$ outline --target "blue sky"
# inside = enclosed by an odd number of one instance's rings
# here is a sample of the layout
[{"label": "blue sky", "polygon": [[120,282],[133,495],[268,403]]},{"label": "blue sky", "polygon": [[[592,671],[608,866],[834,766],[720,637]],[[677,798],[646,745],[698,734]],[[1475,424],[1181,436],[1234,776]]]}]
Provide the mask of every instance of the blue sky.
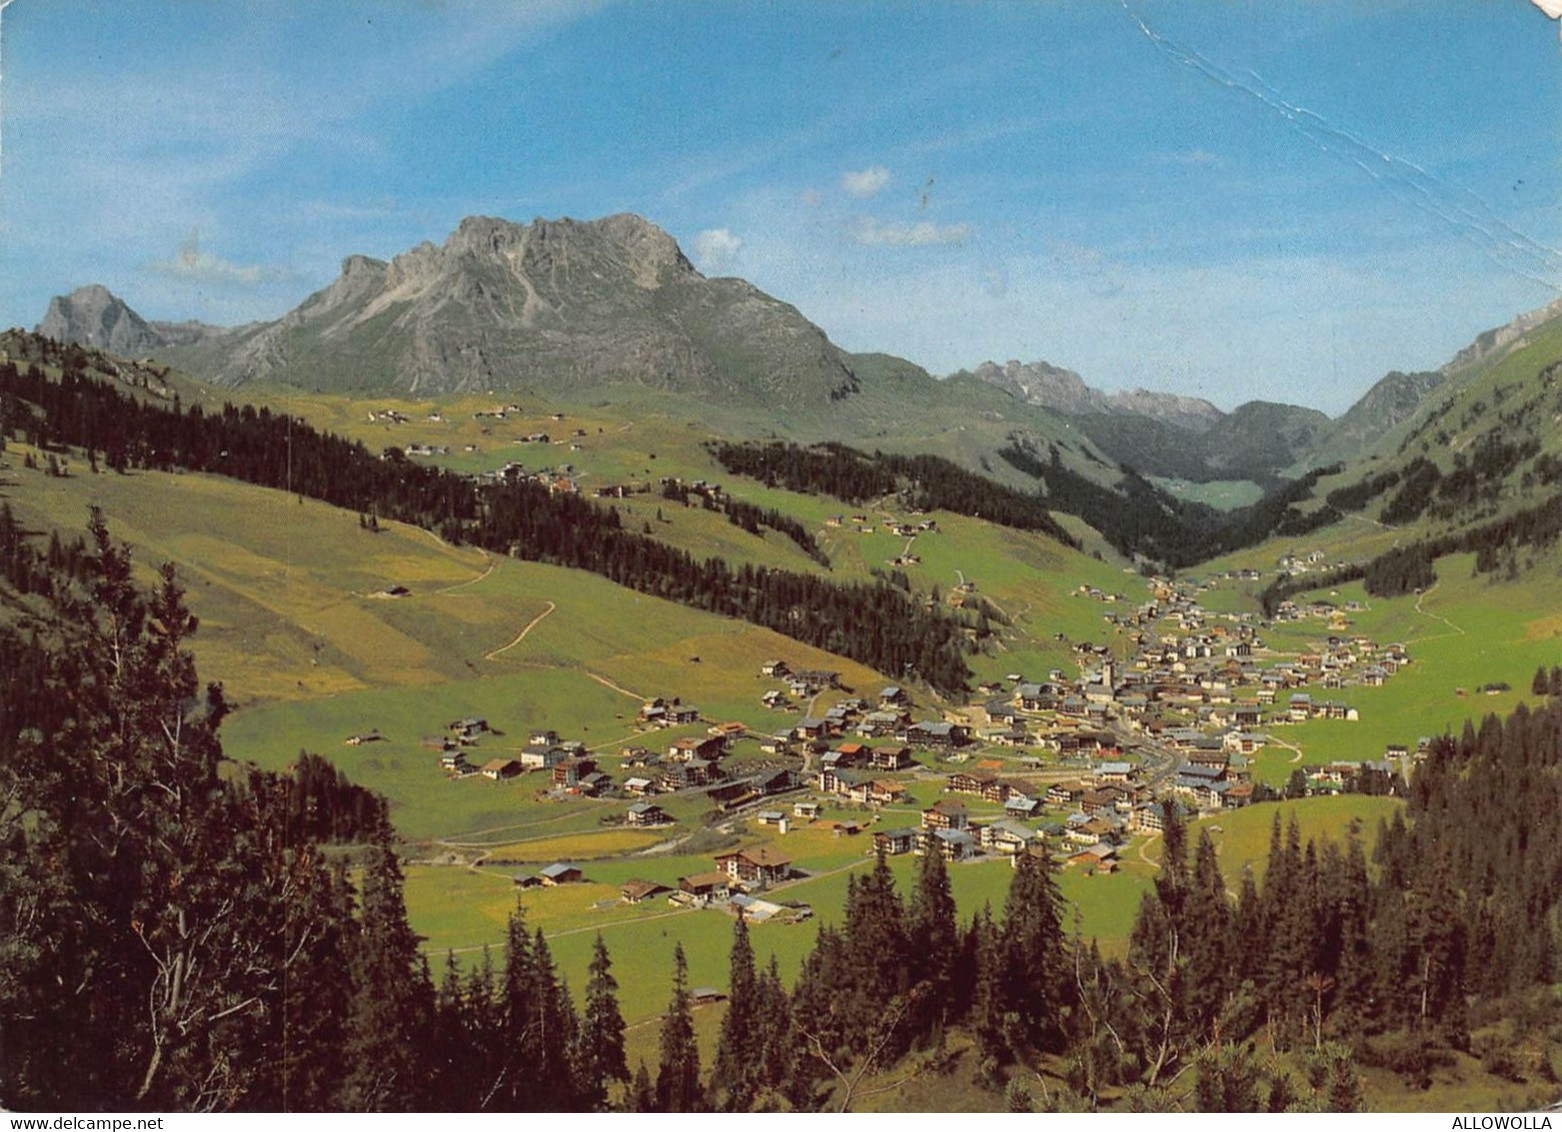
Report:
[{"label": "blue sky", "polygon": [[465,214],[586,218],[633,210],[669,230],[706,274],[737,274],[791,303],[848,349],[895,352],[942,374],[989,359],[1050,360],[1109,390],[1141,386],[1204,396],[1227,408],[1257,397],[1341,411],[1386,370],[1436,367],[1479,331],[1556,298],[1562,267],[1562,50],[1555,25],[1526,0],[1238,2],[840,2],[505,3],[338,0],[325,4],[223,0],[14,0],[0,28],[0,323],[33,326],[54,294],[102,281],[147,317],[233,323],[278,316],[330,281],[346,254],[394,255],[425,239],[440,243]]}]

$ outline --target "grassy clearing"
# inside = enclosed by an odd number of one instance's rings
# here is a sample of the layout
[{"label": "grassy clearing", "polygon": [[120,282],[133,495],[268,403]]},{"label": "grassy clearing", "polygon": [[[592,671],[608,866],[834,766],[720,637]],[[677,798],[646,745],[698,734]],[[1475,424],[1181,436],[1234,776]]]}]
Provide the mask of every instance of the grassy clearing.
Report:
[{"label": "grassy clearing", "polygon": [[[1196,822],[1190,831],[1190,855],[1201,834],[1207,831],[1212,839],[1229,890],[1237,890],[1244,870],[1251,868],[1256,879],[1261,880],[1266,868],[1273,824],[1278,815],[1283,836],[1293,817],[1298,822],[1303,844],[1312,839],[1334,839],[1342,848],[1348,827],[1355,821],[1369,858],[1379,820],[1388,820],[1405,805],[1400,800],[1356,795],[1310,797],[1291,801],[1251,806],[1235,811],[1222,813]],[[1144,844],[1143,856],[1158,862],[1164,845],[1158,837]]]},{"label": "grassy clearing", "polygon": [[663,841],[663,835],[652,831],[628,829],[613,829],[592,832],[546,837],[497,845],[487,851],[487,861],[494,863],[567,862],[576,864],[643,850]]}]

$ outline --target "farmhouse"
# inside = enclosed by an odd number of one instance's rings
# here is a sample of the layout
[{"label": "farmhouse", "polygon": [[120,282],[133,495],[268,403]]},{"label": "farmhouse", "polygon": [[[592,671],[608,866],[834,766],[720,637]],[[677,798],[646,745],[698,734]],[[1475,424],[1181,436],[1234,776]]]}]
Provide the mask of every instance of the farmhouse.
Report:
[{"label": "farmhouse", "polygon": [[545,867],[539,872],[542,882],[545,886],[555,886],[572,883],[580,883],[584,878],[580,868],[560,863],[556,863]]},{"label": "farmhouse", "polygon": [[881,853],[887,856],[901,855],[914,852],[922,832],[909,828],[901,828],[893,830],[875,832],[873,838],[873,849],[875,853]]},{"label": "farmhouse", "polygon": [[678,893],[674,898],[684,903],[702,906],[713,900],[725,900],[730,893],[730,878],[726,872],[717,870],[678,878]]},{"label": "farmhouse", "polygon": [[481,768],[481,772],[484,776],[496,781],[513,777],[521,773],[522,765],[517,760],[508,758],[496,758],[487,763]]},{"label": "farmhouse", "polygon": [[759,845],[716,857],[716,864],[733,880],[761,886],[780,882],[790,875],[791,859],[768,845]]},{"label": "farmhouse", "polygon": [[922,813],[922,825],[928,829],[965,829],[968,824],[968,812],[966,806],[958,800],[947,799],[940,801]]},{"label": "farmhouse", "polygon": [[654,803],[640,802],[630,806],[626,812],[626,823],[633,826],[652,826],[664,824],[669,821],[668,816],[662,808]]}]

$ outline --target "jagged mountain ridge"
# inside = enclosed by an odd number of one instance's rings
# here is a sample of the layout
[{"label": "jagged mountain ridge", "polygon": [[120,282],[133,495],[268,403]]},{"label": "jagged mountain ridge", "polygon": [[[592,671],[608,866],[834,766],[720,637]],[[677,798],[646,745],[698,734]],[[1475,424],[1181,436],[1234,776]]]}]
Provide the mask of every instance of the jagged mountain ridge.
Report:
[{"label": "jagged mountain ridge", "polygon": [[1069,415],[1105,455],[1149,474],[1198,482],[1248,479],[1270,488],[1288,473],[1360,456],[1396,426],[1414,414],[1426,395],[1441,384],[1446,374],[1387,374],[1336,421],[1316,409],[1270,402],[1246,402],[1227,414],[1206,400],[1139,389],[1111,394],[1087,385],[1078,373],[1041,361],[1026,363],[1011,360],[1001,366],[989,361],[962,373],[988,382],[1025,401]]},{"label": "jagged mountain ridge", "polygon": [[491,217],[468,217],[441,245],[425,242],[388,261],[349,255],[337,279],[279,320],[164,348],[161,358],[226,386],[260,380],[328,389],[434,394],[495,390],[554,391],[626,383],[723,399],[792,407],[841,399],[859,388],[850,357],[792,307],[735,278],[708,279],[696,270],[667,233],[635,215],[621,214],[594,221],[537,220],[526,226]]},{"label": "jagged mountain ridge", "polygon": [[1002,366],[988,360],[969,372],[972,376],[1004,389],[1024,401],[1073,415],[1120,412],[1138,414],[1194,431],[1203,431],[1225,415],[1208,400],[1140,389],[1109,394],[1087,385],[1078,373],[1041,361],[1026,363],[1011,359]]}]

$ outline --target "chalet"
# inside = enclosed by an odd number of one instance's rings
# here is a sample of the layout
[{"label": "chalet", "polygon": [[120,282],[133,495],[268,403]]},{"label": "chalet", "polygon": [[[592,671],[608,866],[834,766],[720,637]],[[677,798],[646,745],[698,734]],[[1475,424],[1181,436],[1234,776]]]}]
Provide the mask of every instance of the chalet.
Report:
[{"label": "chalet", "polygon": [[878,779],[867,784],[866,800],[869,804],[878,805],[885,805],[897,803],[905,799],[907,792],[905,787],[895,782]]},{"label": "chalet", "polygon": [[453,722],[447,725],[447,730],[456,732],[464,736],[475,737],[490,730],[486,719],[478,717],[468,717]]},{"label": "chalet", "polygon": [[458,750],[448,751],[441,755],[440,762],[441,768],[448,772],[464,775],[474,770],[467,761],[464,753]]},{"label": "chalet", "polygon": [[768,845],[759,845],[716,857],[716,864],[732,879],[743,883],[764,886],[786,880],[791,871],[791,859]]},{"label": "chalet", "polygon": [[1070,861],[1093,867],[1102,872],[1114,872],[1117,868],[1117,847],[1102,842],[1096,844],[1081,846],[1071,854]]},{"label": "chalet", "polygon": [[1061,782],[1052,784],[1048,789],[1046,796],[1047,802],[1055,804],[1071,805],[1080,800],[1089,788],[1081,782]]},{"label": "chalet", "polygon": [[801,740],[814,740],[827,737],[825,720],[817,717],[806,716],[798,722],[793,732],[794,737]]},{"label": "chalet", "polygon": [[968,824],[968,812],[964,803],[950,798],[938,802],[930,808],[922,811],[922,824],[926,829],[965,829]]},{"label": "chalet", "polygon": [[539,769],[550,770],[571,756],[571,749],[558,745],[528,745],[522,748],[519,757],[520,764],[527,769]]},{"label": "chalet", "polygon": [[967,772],[956,772],[947,779],[945,788],[948,792],[982,796],[989,785],[996,783],[998,780],[992,776]]},{"label": "chalet", "polygon": [[1165,829],[1168,807],[1172,807],[1179,816],[1186,816],[1186,809],[1174,801],[1158,802],[1134,810],[1135,824],[1140,831],[1151,832],[1159,832]]},{"label": "chalet", "polygon": [[355,746],[371,743],[387,741],[386,737],[377,728],[365,733],[355,734],[345,740],[346,745]]},{"label": "chalet", "polygon": [[874,832],[873,839],[873,851],[888,856],[902,855],[913,852],[916,848],[921,836],[920,831],[908,828]]},{"label": "chalet", "polygon": [[557,886],[565,884],[582,882],[584,878],[581,868],[558,863],[544,867],[539,873],[544,886]]},{"label": "chalet", "polygon": [[900,686],[889,686],[882,689],[879,694],[878,701],[880,709],[888,709],[906,705],[908,701],[907,693]]},{"label": "chalet", "polygon": [[663,809],[657,804],[646,802],[640,802],[630,806],[626,812],[626,823],[633,826],[654,826],[668,823],[670,819]]},{"label": "chalet", "polygon": [[594,759],[578,757],[568,757],[555,764],[552,768],[552,782],[555,788],[572,788],[577,786],[585,776],[595,772],[596,766]]},{"label": "chalet", "polygon": [[912,766],[913,762],[909,748],[904,746],[881,746],[869,749],[867,763],[870,768],[877,771],[898,771]]},{"label": "chalet", "polygon": [[802,670],[794,673],[793,680],[796,682],[816,690],[820,690],[840,687],[840,674],[834,671],[822,670]]},{"label": "chalet", "polygon": [[593,771],[581,776],[572,791],[579,795],[593,797],[598,796],[612,787],[612,781],[608,775],[599,771]]},{"label": "chalet", "polygon": [[716,739],[725,746],[729,746],[734,742],[745,737],[748,732],[748,727],[745,723],[735,721],[715,724],[708,729],[707,734],[711,737]]},{"label": "chalet", "polygon": [[639,879],[631,879],[620,886],[621,899],[628,904],[638,904],[645,900],[670,891],[668,887],[657,882]]},{"label": "chalet", "polygon": [[759,748],[761,753],[769,755],[785,755],[789,753],[791,748],[791,735],[778,735],[766,736],[759,741]]},{"label": "chalet", "polygon": [[909,715],[903,711],[891,710],[883,710],[866,713],[856,726],[856,733],[865,738],[877,738],[893,736],[901,732],[909,722]]},{"label": "chalet", "polygon": [[666,789],[675,791],[702,787],[720,779],[721,772],[715,763],[704,759],[691,759],[685,762],[676,763],[662,770],[661,783]]},{"label": "chalet", "polygon": [[1288,704],[1288,718],[1293,722],[1304,722],[1313,716],[1313,710],[1311,695],[1304,693],[1297,693],[1290,696]]},{"label": "chalet", "polygon": [[983,827],[980,833],[980,841],[982,848],[990,852],[1012,854],[1020,852],[1041,840],[1040,835],[1015,821],[1009,820],[1002,820]]},{"label": "chalet", "polygon": [[1012,705],[1007,699],[995,698],[987,701],[984,707],[989,723],[1007,727],[1012,726],[1019,720],[1019,709]]},{"label": "chalet", "polygon": [[787,821],[786,815],[782,811],[774,810],[760,810],[755,817],[758,824],[765,827],[782,827]]},{"label": "chalet", "polygon": [[651,778],[640,776],[626,778],[623,784],[624,791],[634,796],[643,796],[654,792],[655,784]]},{"label": "chalet", "polygon": [[425,736],[420,741],[420,745],[426,749],[437,751],[448,751],[454,749],[457,745],[453,739],[447,736]]},{"label": "chalet", "polygon": [[834,763],[826,763],[821,769],[818,780],[819,789],[826,794],[845,795],[862,780],[863,776],[855,772],[842,769]]},{"label": "chalet", "polygon": [[1188,753],[1188,761],[1191,765],[1221,770],[1225,769],[1229,761],[1229,753],[1223,740],[1210,738],[1201,738]]},{"label": "chalet", "polygon": [[1127,797],[1126,792],[1113,786],[1086,792],[1078,801],[1081,811],[1088,816],[1098,813],[1115,813],[1118,802]]},{"label": "chalet", "polygon": [[929,748],[950,749],[964,745],[969,740],[969,730],[963,725],[946,722],[919,722],[912,725],[906,729],[906,741],[913,746]]},{"label": "chalet", "polygon": [[866,765],[869,759],[870,749],[861,743],[850,742],[840,744],[827,758],[838,767],[845,768],[857,767]]},{"label": "chalet", "polygon": [[1097,765],[1094,772],[1095,779],[1099,783],[1120,783],[1125,784],[1131,781],[1137,774],[1137,768],[1130,763],[1124,762],[1104,762]]},{"label": "chalet", "polygon": [[977,851],[977,842],[965,829],[929,829],[921,840],[919,850],[923,853],[936,849],[946,861],[960,861],[975,856]]},{"label": "chalet", "polygon": [[669,748],[667,757],[674,762],[687,762],[693,760],[718,760],[725,751],[723,740],[709,736],[686,736],[673,741]]},{"label": "chalet", "polygon": [[793,809],[794,816],[811,821],[817,818],[820,812],[820,804],[816,801],[809,800],[794,802]]},{"label": "chalet", "polygon": [[484,776],[496,781],[514,777],[522,772],[522,764],[513,758],[496,758],[487,763],[481,768],[481,772]]},{"label": "chalet", "polygon": [[1251,782],[1232,783],[1223,795],[1223,808],[1232,809],[1240,808],[1252,803],[1255,787]]},{"label": "chalet", "polygon": [[1005,815],[1011,818],[1028,818],[1034,816],[1042,804],[1036,799],[1019,794],[1015,794],[1007,799],[1004,804]]},{"label": "chalet", "polygon": [[793,770],[784,766],[760,771],[748,775],[743,779],[759,794],[765,796],[783,793],[797,788],[799,784],[798,774]]},{"label": "chalet", "polygon": [[713,900],[725,900],[730,892],[730,878],[726,871],[717,870],[678,878],[678,893],[675,899],[697,906],[703,906]]},{"label": "chalet", "polygon": [[826,710],[824,717],[827,732],[833,735],[840,735],[845,731],[852,717],[855,713],[852,709],[838,704]]},{"label": "chalet", "polygon": [[1223,745],[1226,751],[1232,754],[1249,755],[1253,754],[1267,744],[1267,736],[1261,733],[1245,731],[1233,731],[1224,736]]},{"label": "chalet", "polygon": [[765,662],[761,667],[761,676],[775,678],[784,678],[791,672],[788,664],[783,660],[776,659]]}]

